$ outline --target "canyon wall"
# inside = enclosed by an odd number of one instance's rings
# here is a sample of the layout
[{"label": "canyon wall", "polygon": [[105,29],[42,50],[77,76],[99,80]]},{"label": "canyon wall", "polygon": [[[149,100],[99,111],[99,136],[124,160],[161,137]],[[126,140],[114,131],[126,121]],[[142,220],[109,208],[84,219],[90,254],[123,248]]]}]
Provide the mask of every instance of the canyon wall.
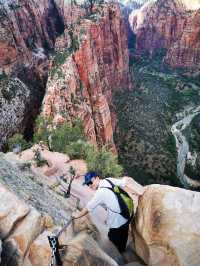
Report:
[{"label": "canyon wall", "polygon": [[[1,49],[0,56],[1,117],[0,122],[0,149],[7,138],[16,132],[21,132],[30,138],[33,131],[34,120],[38,114],[43,100],[43,113],[46,117],[50,117],[59,122],[70,121],[79,118],[83,121],[86,134],[91,142],[100,146],[107,145],[111,150],[116,151],[113,139],[113,131],[115,127],[115,108],[112,103],[112,97],[113,91],[130,87],[129,64],[127,41],[124,25],[118,3],[102,3],[91,8],[85,4],[58,0],[40,1],[25,1],[8,1],[1,5],[0,21],[1,25],[0,44]],[[17,102],[13,93],[9,90],[7,84],[12,80],[18,78],[27,91],[24,97],[18,97]],[[13,86],[20,95],[21,87]],[[7,94],[13,94],[8,99]],[[7,112],[9,119],[4,116]],[[15,104],[15,112],[12,111]],[[20,112],[16,111],[19,107]]]},{"label": "canyon wall", "polygon": [[39,111],[44,94],[48,73],[48,60],[46,51],[53,48],[57,36],[63,31],[64,25],[63,20],[54,2],[50,0],[48,1],[10,1],[0,2],[0,150],[8,137],[12,136],[15,132],[21,132],[29,137],[32,133],[32,129],[33,122]]},{"label": "canyon wall", "polygon": [[43,104],[43,114],[47,117],[53,118],[55,122],[60,121],[67,121],[71,122],[78,117],[83,121],[86,134],[91,142],[100,146],[107,145],[111,150],[115,151],[115,145],[113,139],[113,131],[115,128],[115,108],[112,103],[112,96],[114,91],[130,87],[129,68],[129,63],[126,33],[118,4],[101,4],[93,8],[93,11],[86,14],[81,18],[66,27],[64,34],[57,39],[56,48],[56,52],[52,61],[52,65],[47,85],[47,89]]},{"label": "canyon wall", "polygon": [[194,1],[189,1],[183,0],[179,1],[175,0],[171,1],[166,1],[161,0],[157,1],[152,1],[146,4],[139,10],[133,11],[129,18],[129,20],[133,30],[136,35],[136,51],[140,54],[145,53],[151,56],[156,53],[160,52],[162,56],[165,55],[164,62],[174,67],[179,67],[198,68],[200,65],[200,39],[199,35],[200,31],[199,17],[200,13],[200,3],[198,0]]}]

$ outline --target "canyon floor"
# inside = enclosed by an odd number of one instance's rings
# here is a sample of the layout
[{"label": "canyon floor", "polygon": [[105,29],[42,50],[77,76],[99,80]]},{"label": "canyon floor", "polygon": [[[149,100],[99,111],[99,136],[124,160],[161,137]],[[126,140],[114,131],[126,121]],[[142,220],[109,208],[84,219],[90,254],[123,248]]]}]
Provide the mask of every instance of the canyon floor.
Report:
[{"label": "canyon floor", "polygon": [[[120,161],[129,174],[144,184],[148,184],[156,182],[174,185],[183,186],[177,177],[177,152],[175,140],[171,132],[171,127],[179,118],[177,114],[182,112],[189,107],[198,107],[200,98],[200,74],[198,71],[194,72],[182,69],[178,70],[171,69],[162,63],[162,52],[152,59],[145,57],[137,57],[132,53],[130,54],[131,58],[130,62],[134,86],[133,90],[116,93],[115,98],[115,102],[118,107],[118,129],[115,135],[115,140],[118,145]],[[198,123],[196,123],[196,131],[188,129],[187,138],[191,144],[190,149],[194,151],[196,147],[199,159],[198,146],[199,145],[198,138],[199,134]],[[196,132],[195,137],[193,132]]]}]

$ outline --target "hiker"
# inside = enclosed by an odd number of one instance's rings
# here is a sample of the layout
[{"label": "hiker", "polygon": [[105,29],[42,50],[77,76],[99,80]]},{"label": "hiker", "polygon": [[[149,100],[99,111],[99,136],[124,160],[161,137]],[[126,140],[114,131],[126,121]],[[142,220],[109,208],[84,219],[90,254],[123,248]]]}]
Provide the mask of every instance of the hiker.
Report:
[{"label": "hiker", "polygon": [[[129,200],[126,200],[129,206],[125,202],[123,199],[124,197],[127,199],[128,195],[124,190],[126,186],[125,179],[108,178],[104,179],[100,179],[100,176],[95,172],[89,172],[84,176],[85,180],[83,185],[88,185],[91,189],[96,191],[93,197],[83,209],[80,212],[72,214],[74,218],[77,218],[87,214],[88,212],[92,212],[97,206],[101,206],[107,210],[107,217],[106,221],[109,228],[108,237],[113,244],[117,247],[120,253],[124,252],[126,248],[128,237],[129,224],[134,214],[134,208],[132,199],[129,196]],[[121,192],[122,197],[116,192]]]}]

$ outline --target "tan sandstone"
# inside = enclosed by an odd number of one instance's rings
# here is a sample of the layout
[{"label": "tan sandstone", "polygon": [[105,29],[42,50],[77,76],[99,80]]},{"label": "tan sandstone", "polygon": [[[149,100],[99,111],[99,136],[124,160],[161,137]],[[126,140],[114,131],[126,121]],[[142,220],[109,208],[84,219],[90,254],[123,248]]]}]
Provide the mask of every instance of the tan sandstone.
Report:
[{"label": "tan sandstone", "polygon": [[174,265],[189,266],[195,266],[200,265],[200,226],[199,222],[200,216],[200,193],[168,186],[156,185],[150,185],[147,189],[143,196],[139,200],[138,210],[135,223],[134,235],[136,252],[148,265],[159,266],[169,266]]}]

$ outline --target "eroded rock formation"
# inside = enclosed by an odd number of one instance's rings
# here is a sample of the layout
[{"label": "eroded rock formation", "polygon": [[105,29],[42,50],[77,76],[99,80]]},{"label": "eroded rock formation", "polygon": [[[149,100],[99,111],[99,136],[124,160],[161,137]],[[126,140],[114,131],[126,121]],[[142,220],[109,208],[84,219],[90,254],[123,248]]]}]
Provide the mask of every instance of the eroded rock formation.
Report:
[{"label": "eroded rock formation", "polygon": [[[0,154],[0,172],[1,176],[0,193],[1,200],[0,205],[0,237],[3,241],[2,250],[2,265],[39,266],[50,265],[51,253],[47,238],[48,235],[59,230],[61,223],[69,219],[71,213],[74,209],[74,198],[68,199],[62,198],[52,181],[56,182],[55,173],[50,176],[46,176],[42,175],[42,167],[35,177],[33,171],[22,169],[22,164],[26,162],[25,157],[30,162],[32,152],[27,151],[23,152],[21,157],[15,155],[11,153],[4,155]],[[151,185],[146,187],[143,195],[139,197],[139,200],[133,228],[134,238],[134,246],[137,254],[144,260],[147,265],[164,266],[179,265],[190,265],[194,266],[199,265],[200,261],[199,249],[200,247],[200,230],[199,225],[200,207],[200,193],[168,186],[156,185]],[[74,221],[62,235],[59,239],[61,245],[65,245],[62,254],[63,266],[76,265],[81,262],[86,265],[124,265],[124,262],[120,255],[109,241],[105,240],[106,234],[101,223],[101,217],[96,219],[97,227],[92,223],[89,217],[84,217],[79,220]],[[64,164],[64,159],[66,155],[59,153],[60,159],[58,159],[58,154],[43,151],[47,159],[52,159],[55,155],[57,160],[56,165],[60,162],[58,169],[63,171],[63,166],[68,167],[70,163],[77,167],[79,161],[73,161]],[[79,186],[79,181],[83,181],[77,179],[73,188],[73,193],[78,192],[80,197],[85,200],[89,194],[89,188],[84,191]],[[136,192],[145,189],[133,181],[129,185],[137,187]],[[134,261],[131,265],[145,265],[136,258],[127,261]],[[95,215],[103,216],[102,212],[99,208]],[[132,259],[134,254],[130,253]]]},{"label": "eroded rock formation", "polygon": [[[117,4],[107,5],[98,5],[92,14],[88,14],[76,21],[69,27],[65,30],[65,34],[57,40],[56,51],[50,76],[47,85],[47,91],[43,105],[43,112],[45,116],[52,117],[56,120],[57,116],[62,116],[64,120],[71,121],[78,117],[84,122],[85,132],[91,142],[101,146],[107,144],[111,149],[115,150],[113,138],[113,129],[115,129],[115,114],[112,102],[112,96],[113,92],[121,88],[129,88],[130,84],[128,69],[128,58],[127,41],[124,29],[125,29],[119,8]],[[58,62],[59,58],[61,62]]]},{"label": "eroded rock formation", "polygon": [[26,1],[17,1],[9,0],[0,3],[0,118],[0,150],[9,136],[16,132],[22,132],[29,137],[32,133],[34,120],[38,113],[44,95],[48,71],[48,61],[46,51],[53,48],[57,36],[62,32],[64,27],[62,18],[54,1]]},{"label": "eroded rock formation", "polygon": [[[43,215],[33,208],[27,205],[6,188],[2,185],[0,185],[0,192],[1,200],[0,211],[1,217],[0,236],[3,240],[2,265],[10,266],[17,265],[42,265],[40,266],[50,265],[51,257],[51,252],[47,236],[51,234],[56,228],[50,218],[50,217]],[[69,227],[65,235],[62,236],[61,243],[66,246],[62,253],[63,266],[72,265],[76,265],[81,260],[84,265],[88,264],[89,265],[110,265],[117,266],[117,263],[102,250],[95,241],[99,239],[99,233],[95,226],[93,225],[88,217],[86,217],[79,221],[75,221],[73,225]]]},{"label": "eroded rock formation", "polygon": [[[112,94],[114,90],[130,88],[129,65],[126,34],[124,30],[124,26],[118,4],[103,4],[94,6],[92,10],[88,7],[79,3],[58,0],[38,1],[14,1],[10,0],[1,5],[0,21],[1,25],[0,44],[1,49],[0,58],[0,87],[5,90],[4,82],[17,77],[27,89],[27,96],[15,99],[14,96],[10,105],[7,98],[1,95],[1,124],[5,123],[0,135],[0,149],[10,135],[16,132],[22,132],[29,138],[33,132],[33,125],[45,93],[46,84],[48,75],[47,93],[43,105],[44,114],[56,119],[71,121],[78,117],[83,120],[86,134],[91,142],[100,145],[107,145],[111,150],[116,151],[113,139],[113,131],[115,127],[115,114],[112,102]],[[13,105],[21,106],[20,112],[12,116]],[[9,124],[5,117],[5,112],[10,108]],[[55,48],[54,58],[49,60],[49,53]],[[15,88],[20,94],[22,88]]]},{"label": "eroded rock formation", "polygon": [[132,28],[136,35],[136,51],[139,53],[146,53],[151,56],[160,51],[162,55],[166,55],[164,61],[174,67],[183,67],[196,68],[200,66],[200,40],[199,35],[200,29],[199,18],[200,10],[199,12],[200,5],[200,1],[191,1],[183,0],[179,1],[175,0],[171,1],[166,1],[161,0],[157,1],[151,1],[143,6],[140,10],[133,11],[129,18]]},{"label": "eroded rock formation", "polygon": [[200,193],[168,186],[154,185],[150,185],[139,201],[138,209],[134,232],[136,252],[149,265],[161,266],[178,265],[190,265],[195,266],[200,264],[200,256],[199,252],[200,246],[200,227],[198,222],[200,215],[200,209],[199,205],[200,199]]},{"label": "eroded rock formation", "polygon": [[[76,210],[76,197],[73,195],[78,193],[82,205],[91,195],[89,188],[82,189],[82,180],[76,180],[72,196],[68,199],[62,197],[62,190],[64,189],[57,184],[56,176],[65,169],[65,174],[70,165],[74,166],[78,174],[86,170],[78,160],[65,163],[66,154],[55,154],[50,152],[44,153],[49,162],[53,161],[58,167],[57,171],[50,176],[46,176],[42,174],[42,169],[33,167],[32,170],[23,167],[24,163],[30,162],[33,155],[32,151],[27,150],[23,152],[21,157],[12,153],[4,155],[0,153],[0,173],[1,177],[0,188],[0,196],[1,200],[0,207],[0,238],[3,242],[2,251],[2,266],[11,266],[15,265],[26,266],[39,266],[50,265],[51,257],[51,252],[47,236],[58,231],[61,227],[70,217],[72,211]],[[76,265],[81,262],[84,265],[110,265],[115,266],[124,264],[122,257],[117,250],[108,239],[106,239],[105,224],[101,224],[101,231],[93,224],[88,216],[86,216],[73,222],[59,238],[59,243],[65,246],[61,253],[63,266]],[[98,227],[104,215],[98,210],[97,215],[101,216],[98,220]]]}]

